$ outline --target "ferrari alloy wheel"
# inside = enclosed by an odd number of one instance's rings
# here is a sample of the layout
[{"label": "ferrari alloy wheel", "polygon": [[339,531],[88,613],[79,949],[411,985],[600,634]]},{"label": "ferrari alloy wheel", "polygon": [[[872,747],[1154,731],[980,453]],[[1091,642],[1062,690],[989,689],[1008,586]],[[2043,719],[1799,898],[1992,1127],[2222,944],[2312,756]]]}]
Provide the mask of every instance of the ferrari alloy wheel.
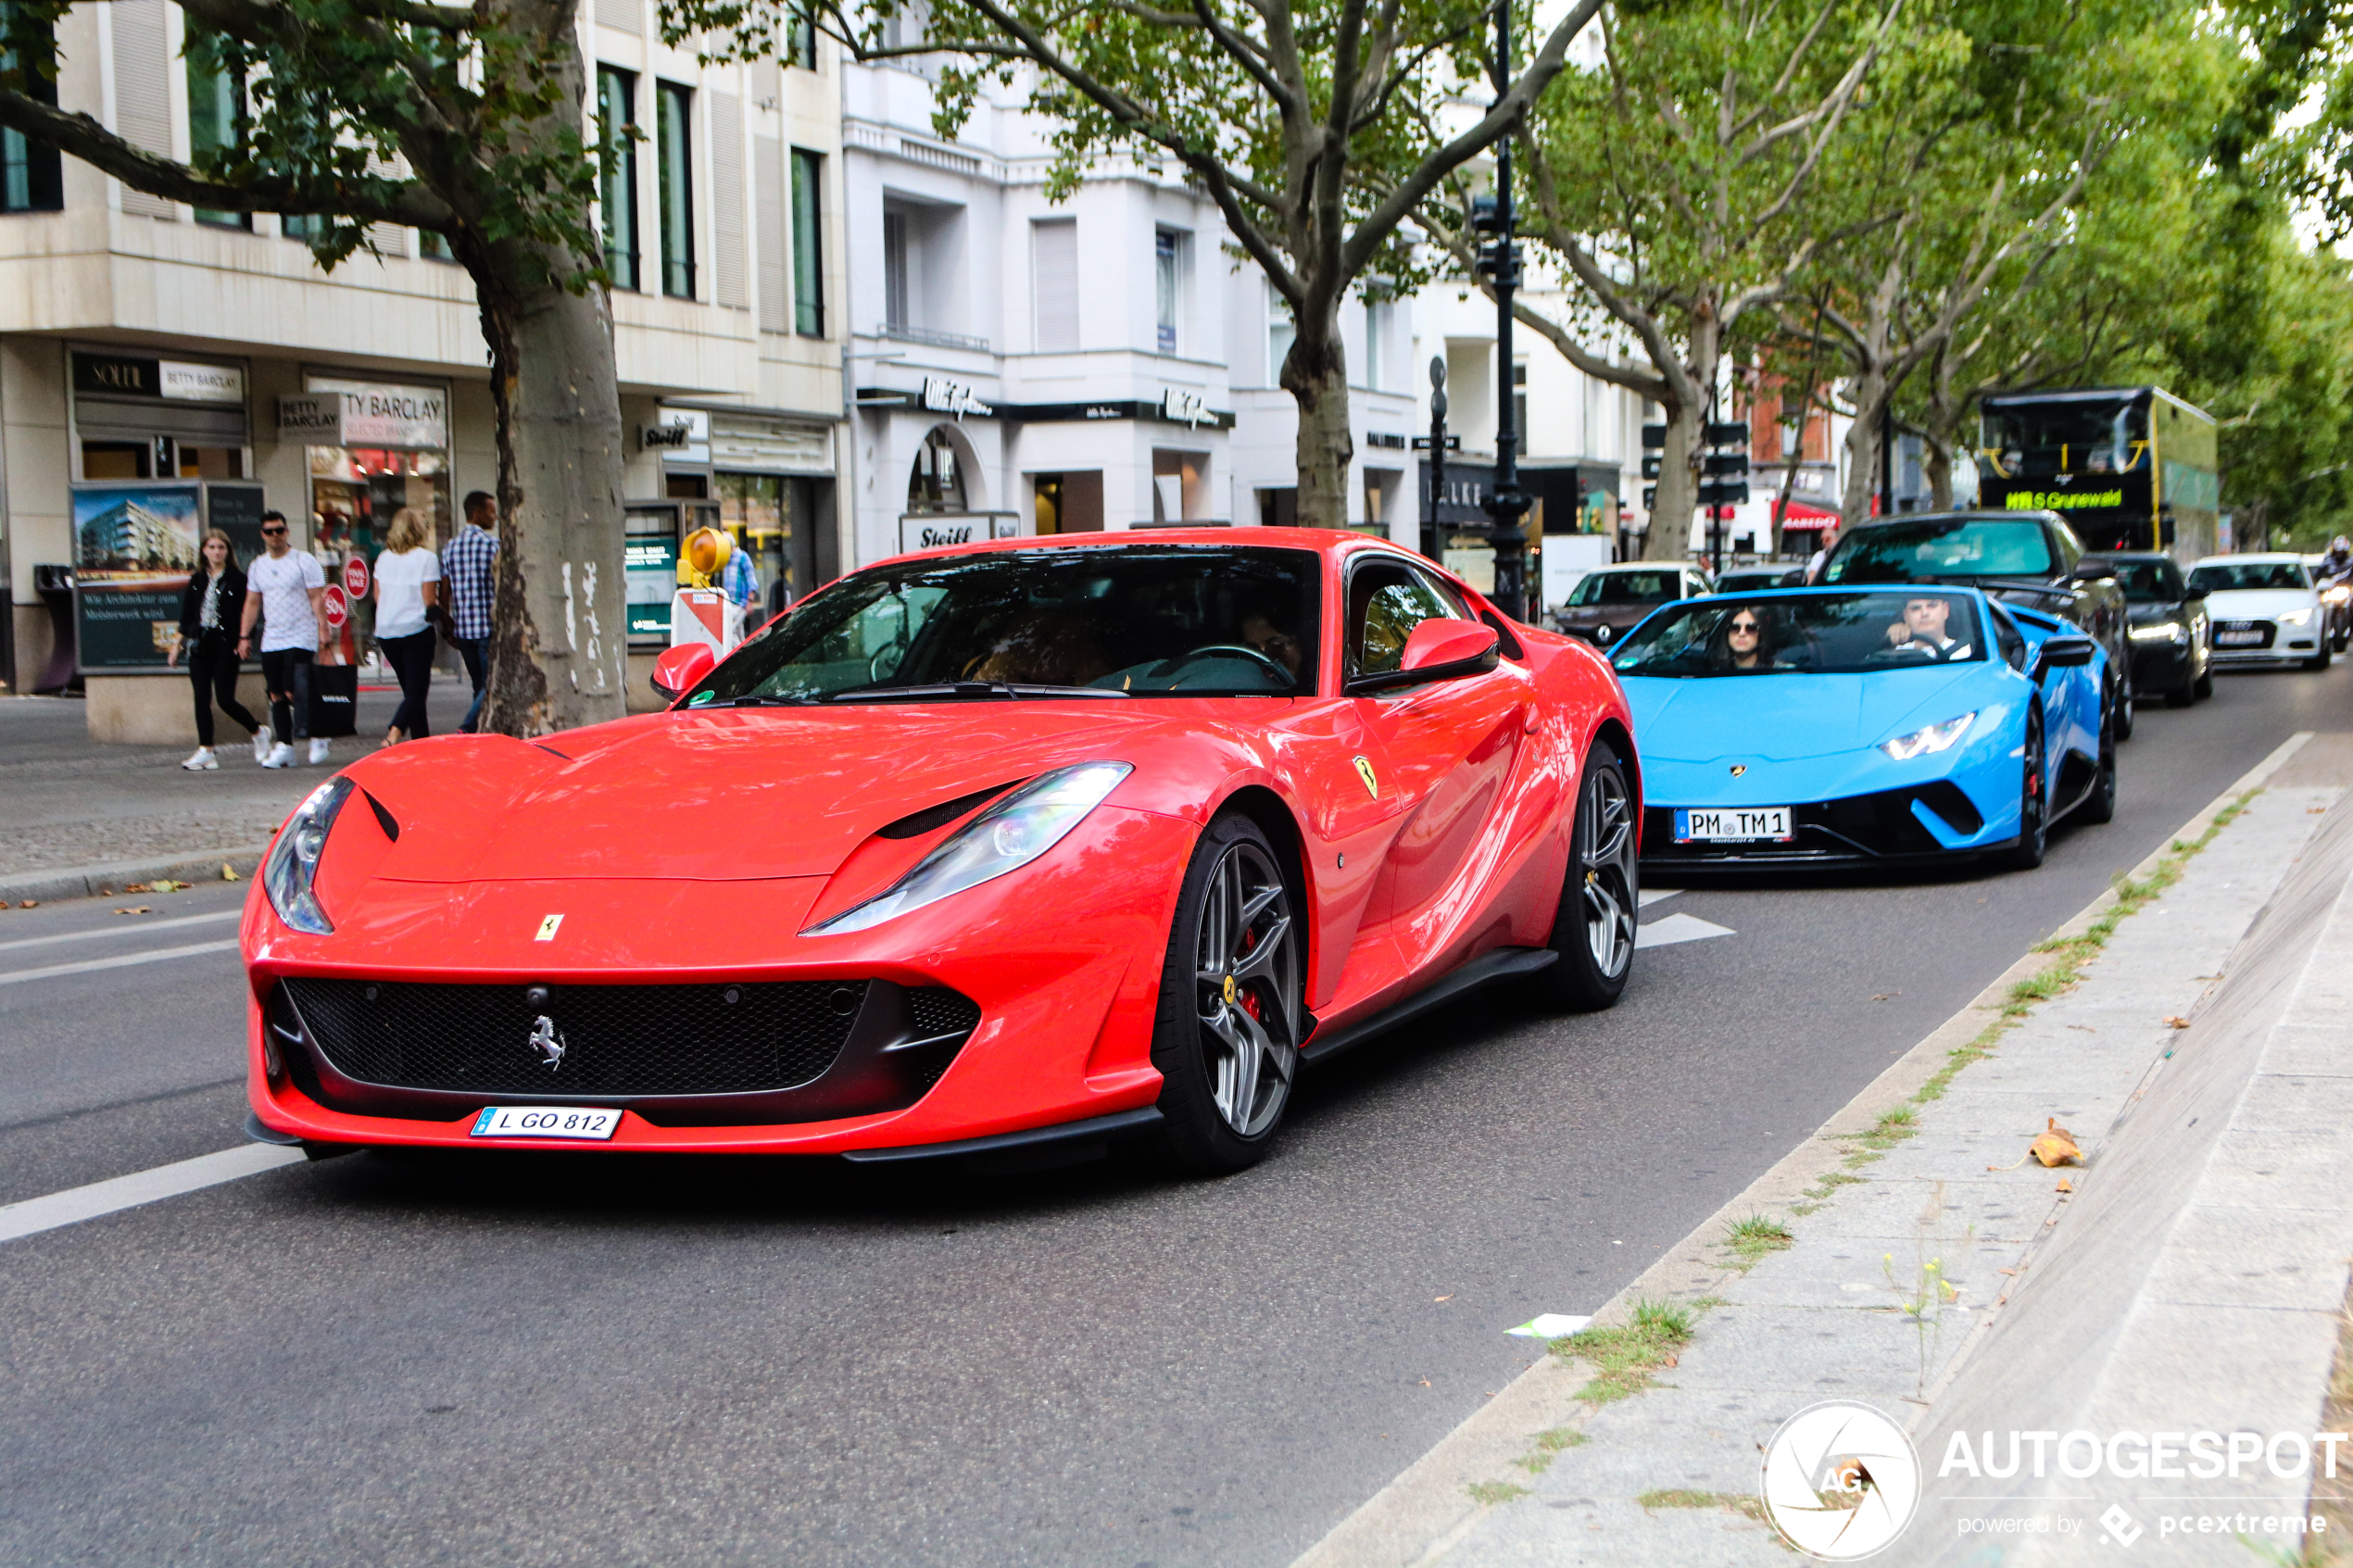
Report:
[{"label": "ferrari alloy wheel", "polygon": [[1639,915],[1637,809],[1624,765],[1608,744],[1597,741],[1589,751],[1579,792],[1568,871],[1551,941],[1560,959],[1537,977],[1554,1005],[1571,1010],[1597,1010],[1614,1005],[1630,974]]},{"label": "ferrari alloy wheel", "polygon": [[2045,787],[2043,725],[2040,711],[2030,713],[2023,754],[2020,809],[2020,832],[2017,844],[2007,858],[2013,869],[2031,870],[2041,865],[2046,849],[2048,811]]},{"label": "ferrari alloy wheel", "polygon": [[1222,1174],[1246,1168],[1262,1157],[1286,1109],[1300,1059],[1302,971],[1301,938],[1282,863],[1261,830],[1239,814],[1220,817],[1204,834],[1185,878],[1165,964],[1152,1056],[1165,1081],[1160,1101],[1165,1150],[1179,1168],[1195,1174]]}]

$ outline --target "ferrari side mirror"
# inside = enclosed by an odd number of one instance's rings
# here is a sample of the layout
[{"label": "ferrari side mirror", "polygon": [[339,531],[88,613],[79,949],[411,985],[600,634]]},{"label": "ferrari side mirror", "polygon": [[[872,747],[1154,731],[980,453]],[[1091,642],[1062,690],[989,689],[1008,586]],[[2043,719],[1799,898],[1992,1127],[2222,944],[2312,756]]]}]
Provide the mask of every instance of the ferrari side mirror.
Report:
[{"label": "ferrari side mirror", "polygon": [[715,667],[716,658],[709,645],[697,643],[673,646],[661,655],[657,660],[650,683],[655,692],[666,700],[674,701],[682,694],[697,685]]},{"label": "ferrari side mirror", "polygon": [[1380,690],[1487,672],[1497,668],[1500,640],[1495,629],[1479,622],[1453,618],[1431,618],[1419,622],[1409,634],[1397,671],[1358,677],[1348,684],[1350,692]]}]

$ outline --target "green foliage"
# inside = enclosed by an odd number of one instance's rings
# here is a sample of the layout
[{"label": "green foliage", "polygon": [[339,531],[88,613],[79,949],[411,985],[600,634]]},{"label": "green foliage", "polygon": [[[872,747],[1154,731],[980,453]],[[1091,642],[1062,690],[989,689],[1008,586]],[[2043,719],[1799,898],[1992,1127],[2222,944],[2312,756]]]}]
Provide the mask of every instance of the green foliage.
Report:
[{"label": "green foliage", "polygon": [[1671,1364],[1692,1336],[1695,1317],[1692,1308],[1677,1302],[1645,1299],[1637,1302],[1626,1324],[1610,1327],[1592,1327],[1552,1342],[1555,1354],[1586,1361],[1594,1368],[1594,1376],[1579,1392],[1579,1398],[1598,1405],[1627,1398],[1650,1386],[1655,1371]]}]

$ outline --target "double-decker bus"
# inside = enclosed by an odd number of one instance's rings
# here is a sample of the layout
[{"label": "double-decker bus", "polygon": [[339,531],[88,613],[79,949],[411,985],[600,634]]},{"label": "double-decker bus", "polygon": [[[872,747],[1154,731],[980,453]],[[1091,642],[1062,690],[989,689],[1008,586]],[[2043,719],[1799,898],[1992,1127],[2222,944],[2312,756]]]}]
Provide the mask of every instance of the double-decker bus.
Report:
[{"label": "double-decker bus", "polygon": [[2220,495],[2216,422],[2211,416],[2158,387],[2144,386],[1992,395],[1982,399],[1979,505],[1989,508],[2058,510],[2092,551],[2168,550],[2185,562],[2217,550]]}]

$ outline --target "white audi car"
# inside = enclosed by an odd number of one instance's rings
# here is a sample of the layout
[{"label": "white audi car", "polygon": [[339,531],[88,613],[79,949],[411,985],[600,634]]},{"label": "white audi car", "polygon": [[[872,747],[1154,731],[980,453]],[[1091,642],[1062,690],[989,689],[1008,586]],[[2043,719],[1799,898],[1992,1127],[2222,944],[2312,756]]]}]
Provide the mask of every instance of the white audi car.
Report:
[{"label": "white audi car", "polygon": [[2299,663],[2308,670],[2324,670],[2331,661],[2326,609],[2302,556],[2287,553],[2251,553],[2204,558],[2192,568],[2190,586],[2206,591],[2212,629],[2212,660],[2219,665]]}]

